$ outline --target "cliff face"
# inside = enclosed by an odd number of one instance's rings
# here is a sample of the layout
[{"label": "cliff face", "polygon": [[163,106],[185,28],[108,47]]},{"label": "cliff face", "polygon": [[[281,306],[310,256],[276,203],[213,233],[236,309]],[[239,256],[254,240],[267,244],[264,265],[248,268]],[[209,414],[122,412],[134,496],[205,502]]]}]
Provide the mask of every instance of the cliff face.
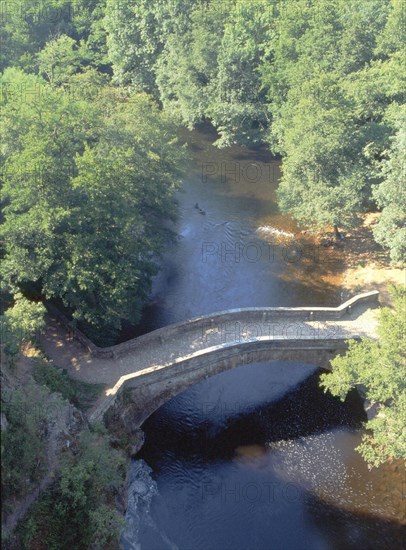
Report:
[{"label": "cliff face", "polygon": [[[78,436],[85,423],[83,415],[78,409],[58,393],[49,391],[46,387],[36,382],[32,375],[35,359],[22,356],[12,369],[4,360],[2,364],[1,379],[2,384],[1,397],[2,404],[1,423],[4,456],[3,461],[3,489],[5,493],[2,510],[2,526],[5,533],[10,534],[16,525],[25,515],[32,504],[38,497],[54,480],[63,453],[75,450]],[[24,462],[20,458],[19,453],[28,455]]]},{"label": "cliff face", "polygon": [[124,449],[130,458],[135,458],[138,453],[141,449],[145,440],[144,432],[138,426],[138,409],[135,403],[131,399],[131,391],[127,391],[119,395],[117,400],[104,416],[105,422],[111,435],[113,444]]}]

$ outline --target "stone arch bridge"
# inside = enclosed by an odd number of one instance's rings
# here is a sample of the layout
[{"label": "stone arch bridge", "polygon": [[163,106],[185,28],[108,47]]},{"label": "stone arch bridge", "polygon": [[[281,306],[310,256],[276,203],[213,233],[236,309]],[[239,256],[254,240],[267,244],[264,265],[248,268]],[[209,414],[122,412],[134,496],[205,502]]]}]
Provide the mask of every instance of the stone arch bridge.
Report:
[{"label": "stone arch bridge", "polygon": [[337,307],[305,307],[297,308],[273,307],[236,309],[203,316],[162,328],[124,343],[106,348],[98,348],[79,331],[75,330],[71,338],[66,339],[66,326],[70,324],[62,315],[51,307],[51,317],[58,319],[58,323],[51,323],[44,341],[45,352],[55,363],[68,369],[72,376],[85,382],[106,384],[106,388],[89,413],[89,422],[100,420],[125,388],[131,388],[135,408],[134,421],[137,427],[165,402],[190,386],[213,375],[244,364],[265,361],[291,361],[315,364],[328,370],[330,360],[337,354],[345,352],[347,339],[376,338],[376,313],[379,291],[370,291],[356,296]]}]

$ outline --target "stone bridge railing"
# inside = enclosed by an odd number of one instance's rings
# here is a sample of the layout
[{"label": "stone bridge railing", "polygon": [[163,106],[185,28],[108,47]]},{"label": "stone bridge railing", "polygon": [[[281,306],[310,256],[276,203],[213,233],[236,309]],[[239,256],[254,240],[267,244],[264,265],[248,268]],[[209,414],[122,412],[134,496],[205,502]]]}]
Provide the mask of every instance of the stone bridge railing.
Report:
[{"label": "stone bridge railing", "polygon": [[255,362],[272,361],[279,361],[302,362],[316,365],[322,368],[330,369],[329,362],[336,354],[344,352],[347,348],[346,340],[340,338],[319,340],[312,339],[290,340],[271,340],[267,337],[258,337],[248,341],[228,343],[210,347],[197,351],[186,356],[177,358],[169,363],[152,367],[129,373],[120,377],[115,385],[107,391],[106,395],[89,417],[91,423],[102,419],[107,410],[115,403],[116,399],[124,388],[137,388],[137,398],[138,412],[135,418],[138,427],[155,410],[166,401],[186,388],[208,377],[235,367]]},{"label": "stone bridge railing", "polygon": [[320,320],[330,320],[339,319],[358,305],[363,304],[374,306],[378,301],[379,291],[370,291],[356,296],[336,307],[275,307],[253,308],[242,308],[223,311],[213,314],[201,316],[161,328],[123,343],[103,348],[97,346],[79,330],[73,327],[71,322],[56,308],[51,304],[47,304],[48,311],[70,330],[74,332],[75,336],[89,351],[94,357],[103,358],[118,358],[142,348],[146,348],[164,344],[167,339],[183,335],[187,332],[199,329],[203,331],[209,327],[240,320],[243,315],[245,322],[264,323],[292,318],[305,321]]}]

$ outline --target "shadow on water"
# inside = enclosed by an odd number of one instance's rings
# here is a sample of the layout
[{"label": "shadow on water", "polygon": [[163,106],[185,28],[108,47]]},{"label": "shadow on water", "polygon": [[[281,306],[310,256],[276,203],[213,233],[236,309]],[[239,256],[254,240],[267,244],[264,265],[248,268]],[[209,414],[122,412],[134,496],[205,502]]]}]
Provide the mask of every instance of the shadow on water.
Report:
[{"label": "shadow on water", "polygon": [[[396,521],[379,514],[381,507],[379,496],[353,464],[354,446],[359,440],[359,430],[366,418],[361,400],[356,392],[352,392],[344,403],[323,393],[318,384],[321,369],[310,370],[298,364],[288,371],[283,364],[276,373],[265,363],[238,368],[213,377],[192,387],[169,402],[148,419],[143,427],[146,433],[146,443],[139,455],[152,467],[158,491],[151,505],[154,529],[144,525],[140,538],[142,550],[174,549],[277,550],[294,550],[401,549],[401,527]],[[277,383],[282,372],[282,382]],[[245,377],[245,386],[240,383]]]},{"label": "shadow on water", "polygon": [[[188,393],[202,393],[207,382],[203,382],[177,396],[148,419],[143,427],[148,436],[139,456],[158,468],[163,445],[168,452],[176,452],[177,457],[187,460],[191,456],[201,455],[206,462],[233,459],[238,447],[258,446],[263,447],[273,442],[290,440],[320,434],[343,426],[351,430],[361,428],[366,419],[361,399],[355,390],[350,392],[344,403],[330,394],[324,394],[319,386],[319,374],[325,371],[318,369],[315,373],[276,400],[265,404],[255,405],[254,393],[250,402],[238,401],[227,403],[227,399],[212,401],[201,401],[194,411],[185,402]],[[234,369],[249,376],[249,369],[256,370],[264,366],[259,364]],[[226,380],[229,372],[217,376]]]},{"label": "shadow on water", "polygon": [[350,512],[328,504],[309,493],[306,499],[306,513],[315,527],[329,542],[329,550],[336,550],[389,550],[405,550],[406,528],[399,522],[381,518],[374,514]]}]

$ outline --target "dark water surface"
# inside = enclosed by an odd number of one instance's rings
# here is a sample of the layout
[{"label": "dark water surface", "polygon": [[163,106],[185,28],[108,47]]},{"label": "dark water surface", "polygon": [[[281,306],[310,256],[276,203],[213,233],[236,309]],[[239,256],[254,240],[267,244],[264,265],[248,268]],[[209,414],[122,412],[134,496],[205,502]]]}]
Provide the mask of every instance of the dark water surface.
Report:
[{"label": "dark water surface", "polygon": [[[401,492],[402,472],[397,464],[370,472],[354,448],[359,444],[365,415],[361,401],[355,392],[343,403],[322,392],[318,386],[320,370],[315,366],[292,363],[273,362],[245,366],[220,374],[196,385],[161,407],[144,425],[146,443],[139,456],[131,465],[127,531],[122,541],[126,549],[157,550],[281,550],[402,549],[400,520],[404,511]],[[238,147],[220,151],[212,147],[210,136],[194,132],[187,135],[195,157],[178,200],[181,213],[177,228],[181,240],[167,251],[162,271],[155,281],[151,303],[144,311],[143,332],[198,315],[237,307],[260,306],[336,305],[341,301],[338,285],[340,265],[327,253],[306,240],[291,220],[277,212],[275,189],[281,166],[264,151],[249,152]]]}]

